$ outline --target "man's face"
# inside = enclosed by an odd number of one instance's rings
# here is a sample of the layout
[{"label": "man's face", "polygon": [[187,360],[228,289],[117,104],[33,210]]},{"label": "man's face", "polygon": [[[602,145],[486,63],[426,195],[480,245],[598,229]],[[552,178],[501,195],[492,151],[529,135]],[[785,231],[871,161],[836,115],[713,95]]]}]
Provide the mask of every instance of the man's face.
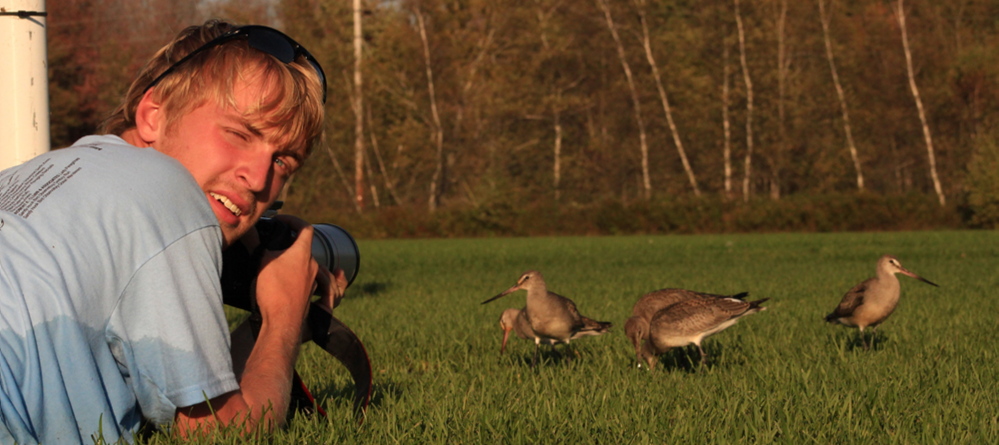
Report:
[{"label": "man's face", "polygon": [[305,156],[304,147],[289,148],[275,144],[277,128],[263,129],[244,115],[244,110],[267,92],[259,85],[254,84],[252,76],[238,83],[234,89],[235,107],[223,107],[211,101],[194,109],[179,119],[167,130],[165,136],[154,146],[157,150],[176,159],[188,169],[202,189],[221,226],[226,248],[244,235],[258,220],[276,199],[288,178],[301,164]]}]

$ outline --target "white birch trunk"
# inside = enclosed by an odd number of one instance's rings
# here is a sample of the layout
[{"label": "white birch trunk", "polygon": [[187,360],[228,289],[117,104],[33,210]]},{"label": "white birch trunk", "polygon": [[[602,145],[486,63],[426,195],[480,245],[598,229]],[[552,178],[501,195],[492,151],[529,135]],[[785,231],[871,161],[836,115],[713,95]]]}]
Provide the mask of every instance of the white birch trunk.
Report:
[{"label": "white birch trunk", "polygon": [[610,30],[616,45],[619,58],[626,76],[632,99],[636,121],[639,128],[641,159],[642,179],[645,199],[651,198],[651,186],[649,170],[647,137],[638,94],[633,78],[632,72],[626,58],[626,54],[611,15],[611,12],[606,0],[596,0],[604,13],[607,24]]},{"label": "white birch trunk", "polygon": [[753,110],[753,90],[752,81],[748,69],[745,46],[745,35],[739,5],[739,0],[734,0],[735,6],[735,13],[737,26],[740,51],[740,59],[746,87],[747,108],[746,123],[746,141],[747,145],[744,164],[743,195],[744,201],[748,202],[750,194],[750,190],[752,170],[753,140],[752,126]]},{"label": "white birch trunk", "polygon": [[644,7],[645,5],[643,0],[638,7],[639,15],[643,33],[643,44],[647,60],[650,65],[671,133],[683,166],[695,195],[700,197],[701,193],[695,175],[686,155],[683,144],[673,118],[667,94],[662,82],[660,73],[652,51]]},{"label": "white birch trunk", "polygon": [[560,120],[560,111],[556,108],[553,114],[555,139],[554,142],[554,150],[553,183],[555,200],[557,203],[560,199],[560,186],[561,170],[560,161],[562,146],[562,142],[563,132]]},{"label": "white birch trunk", "polygon": [[[371,140],[371,149],[374,154],[385,185],[385,189],[388,193],[394,203],[399,204],[401,203],[394,186],[394,180],[386,168],[383,158],[381,154],[377,138],[374,131],[369,129],[369,136]],[[369,108],[366,114],[368,122],[372,122],[372,116]],[[369,175],[369,176],[373,181],[373,176]]]},{"label": "white birch trunk", "polygon": [[911,51],[908,43],[903,0],[897,0],[897,18],[901,31],[910,88],[915,101],[922,127],[927,150],[930,173],[939,202],[942,207],[946,204],[946,200],[937,172],[933,142],[930,130],[924,109],[915,80],[914,70],[912,64],[912,60]]},{"label": "white birch trunk", "polygon": [[428,200],[429,210],[432,212],[436,211],[439,203],[440,187],[439,183],[443,172],[443,131],[436,102],[436,98],[429,46],[423,15],[418,8],[415,12],[424,52],[424,58],[428,83],[428,90],[433,122],[433,137],[432,139],[436,149],[435,158],[435,169],[431,180]]},{"label": "white birch trunk", "polygon": [[731,151],[731,125],[729,113],[730,101],[730,88],[729,47],[723,38],[723,76],[722,99],[723,141],[724,179],[724,192],[726,198],[731,198],[732,190],[732,174]]},{"label": "white birch trunk", "polygon": [[787,150],[786,114],[785,105],[787,80],[791,62],[787,54],[786,33],[787,0],[780,0],[780,10],[777,23],[777,38],[778,48],[777,53],[778,103],[778,126],[779,140],[775,152],[772,157],[771,168],[770,195],[772,199],[777,200],[781,195],[781,183],[780,179],[784,156]]},{"label": "white birch trunk", "polygon": [[[355,60],[354,67],[354,102],[353,106],[355,113],[355,197],[359,211],[365,208],[364,198],[364,167],[365,163],[364,154],[364,114],[362,86],[363,79],[362,74],[363,50],[362,45],[362,0],[353,0],[353,29],[354,33],[353,38]],[[372,197],[377,200],[377,196]]]},{"label": "white birch trunk", "polygon": [[831,40],[829,33],[829,22],[830,20],[825,11],[824,0],[817,0],[818,3],[826,50],[828,60],[834,85],[836,90],[842,113],[844,130],[846,136],[847,144],[855,168],[857,188],[862,191],[866,188],[865,187],[861,164],[859,160],[858,151],[854,143],[849,115],[845,94],[838,77]]}]

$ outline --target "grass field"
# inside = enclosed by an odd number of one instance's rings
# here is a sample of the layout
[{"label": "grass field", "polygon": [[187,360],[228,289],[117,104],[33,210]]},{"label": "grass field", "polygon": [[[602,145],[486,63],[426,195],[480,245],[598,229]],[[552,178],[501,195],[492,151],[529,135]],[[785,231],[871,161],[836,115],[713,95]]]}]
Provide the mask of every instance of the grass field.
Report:
[{"label": "grass field", "polygon": [[[359,241],[362,257],[360,274],[336,314],[364,340],[375,372],[374,396],[363,427],[351,420],[350,395],[354,387],[345,369],[311,344],[304,352],[297,368],[331,414],[328,419],[299,417],[284,431],[250,440],[230,438],[232,443],[796,443],[999,443],[999,235],[993,231],[736,235]],[[696,349],[666,353],[656,370],[636,369],[633,350],[621,329],[634,301],[644,293],[669,286],[716,293],[750,292],[750,299],[769,297],[768,309],[705,341],[711,363],[698,371]],[[533,344],[515,337],[501,358],[498,317],[505,307],[523,307],[526,293],[520,291],[484,306],[479,303],[509,287],[529,268],[542,271],[551,290],[573,299],[584,315],[616,323],[609,334],[572,343],[577,357],[568,363],[550,355],[534,370],[529,365]],[[903,296],[899,308],[879,329],[876,349],[862,350],[855,330],[822,322],[850,286],[873,275],[877,258],[886,252],[896,255],[905,267],[940,285],[939,289],[900,275]],[[172,443],[160,434],[147,443]]]}]

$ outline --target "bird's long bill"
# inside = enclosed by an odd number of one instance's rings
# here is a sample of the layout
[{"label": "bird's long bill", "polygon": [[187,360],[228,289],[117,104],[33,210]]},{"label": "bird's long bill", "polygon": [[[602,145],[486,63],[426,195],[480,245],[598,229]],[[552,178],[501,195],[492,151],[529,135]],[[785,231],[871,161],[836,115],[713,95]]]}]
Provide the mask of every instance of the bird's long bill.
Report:
[{"label": "bird's long bill", "polygon": [[493,301],[511,293],[515,291],[519,290],[519,285],[516,285],[512,287],[501,293],[482,302],[481,304],[485,304]]},{"label": "bird's long bill", "polygon": [[932,285],[936,287],[940,287],[938,285],[912,272],[904,268],[900,268],[902,273],[925,283]]}]

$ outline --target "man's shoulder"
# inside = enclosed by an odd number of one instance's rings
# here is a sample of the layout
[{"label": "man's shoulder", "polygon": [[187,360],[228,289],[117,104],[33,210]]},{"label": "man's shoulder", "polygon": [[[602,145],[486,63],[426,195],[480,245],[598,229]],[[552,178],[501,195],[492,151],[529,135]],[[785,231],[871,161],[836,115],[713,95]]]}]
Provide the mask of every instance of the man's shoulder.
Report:
[{"label": "man's shoulder", "polygon": [[147,167],[154,167],[159,170],[186,172],[182,165],[169,156],[165,155],[150,147],[141,148],[132,145],[115,135],[90,135],[82,138],[69,147],[52,152],[52,156],[69,157],[86,157],[102,163],[118,164],[129,168],[123,168],[121,173],[125,174],[129,171],[134,171]]},{"label": "man's shoulder", "polygon": [[[144,191],[162,196],[166,190],[176,194],[186,190],[200,196],[199,188],[194,179],[185,167],[174,159],[150,147],[141,148],[134,146],[117,136],[109,135],[93,135],[82,138],[69,147],[51,152],[54,161],[60,164],[75,162],[91,170],[89,178],[108,187],[125,191],[140,192]],[[55,160],[61,158],[61,162]]]},{"label": "man's shoulder", "polygon": [[48,159],[35,161],[49,164],[52,168],[36,166],[35,170],[42,170],[48,175],[56,175],[67,178],[65,182],[73,182],[63,199],[78,199],[80,194],[86,195],[89,203],[108,209],[115,209],[123,212],[156,214],[167,208],[172,213],[178,212],[188,218],[215,223],[215,218],[200,187],[185,167],[174,159],[152,148],[135,147],[119,137],[110,135],[85,136],[69,147],[53,151],[43,156]]}]

